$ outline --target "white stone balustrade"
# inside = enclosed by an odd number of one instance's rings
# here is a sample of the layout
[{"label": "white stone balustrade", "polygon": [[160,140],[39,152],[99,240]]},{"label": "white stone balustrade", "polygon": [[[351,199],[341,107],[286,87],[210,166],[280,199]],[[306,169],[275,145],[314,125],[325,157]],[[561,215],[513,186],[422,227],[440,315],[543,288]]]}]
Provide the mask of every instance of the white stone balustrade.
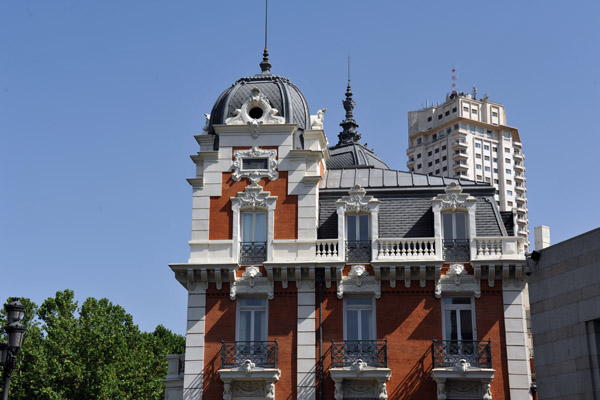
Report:
[{"label": "white stone balustrade", "polygon": [[377,259],[431,259],[436,258],[435,242],[435,238],[407,238],[389,239],[377,239],[378,250],[377,255]]},{"label": "white stone balustrade", "polygon": [[524,257],[524,242],[522,237],[479,237],[474,239],[475,241],[475,260],[488,259],[501,259],[506,258],[511,259]]},{"label": "white stone balustrade", "polygon": [[338,239],[322,239],[316,241],[316,257],[318,260],[325,259],[338,259],[339,255],[338,250]]}]

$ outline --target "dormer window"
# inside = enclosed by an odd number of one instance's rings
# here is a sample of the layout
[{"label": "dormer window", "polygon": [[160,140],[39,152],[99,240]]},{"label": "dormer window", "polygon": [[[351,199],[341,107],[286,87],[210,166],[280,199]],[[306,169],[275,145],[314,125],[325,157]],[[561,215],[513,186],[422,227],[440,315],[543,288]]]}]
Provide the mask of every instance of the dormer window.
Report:
[{"label": "dormer window", "polygon": [[467,225],[467,214],[464,212],[446,212],[442,214],[443,244],[444,260],[450,262],[466,262],[470,261],[470,250]]},{"label": "dormer window", "polygon": [[348,262],[369,262],[371,259],[371,243],[369,231],[370,231],[369,227],[370,223],[368,214],[346,214],[346,225],[347,229],[346,236],[346,258]]}]

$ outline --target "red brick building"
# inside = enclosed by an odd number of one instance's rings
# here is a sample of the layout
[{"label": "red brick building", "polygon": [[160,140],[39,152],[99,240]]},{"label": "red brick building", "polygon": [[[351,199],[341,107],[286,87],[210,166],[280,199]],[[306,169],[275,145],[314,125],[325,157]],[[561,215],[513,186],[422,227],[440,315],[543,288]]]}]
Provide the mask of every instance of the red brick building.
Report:
[{"label": "red brick building", "polygon": [[312,116],[302,92],[287,79],[270,73],[270,63],[263,61],[260,74],[240,79],[218,97],[202,134],[196,137],[200,149],[193,157],[197,175],[189,181],[193,189],[191,254],[187,263],[170,265],[177,279],[189,292],[186,354],[171,356],[165,399],[528,399],[530,381],[523,300],[524,241],[514,233],[514,214],[499,212],[494,199],[494,188],[488,184],[391,170],[373,152],[360,143],[350,84],[344,102],[346,113],[337,145],[330,147],[323,131],[323,110]]}]

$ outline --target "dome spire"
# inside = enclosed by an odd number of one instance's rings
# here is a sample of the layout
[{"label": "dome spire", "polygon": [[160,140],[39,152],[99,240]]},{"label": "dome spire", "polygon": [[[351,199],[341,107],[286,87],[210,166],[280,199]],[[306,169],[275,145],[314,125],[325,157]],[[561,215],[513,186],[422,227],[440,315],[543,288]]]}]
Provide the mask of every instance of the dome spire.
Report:
[{"label": "dome spire", "polygon": [[269,58],[267,42],[268,34],[268,0],[265,0],[265,45],[263,53],[263,59],[260,65],[262,73],[263,74],[270,74],[271,63],[269,62]]},{"label": "dome spire", "polygon": [[348,56],[348,83],[345,95],[347,97],[343,101],[343,106],[346,112],[345,119],[339,125],[343,127],[343,131],[338,136],[339,140],[337,145],[359,142],[361,135],[357,131],[358,125],[354,119],[353,110],[356,104],[352,97],[353,95],[350,80],[350,56]]}]

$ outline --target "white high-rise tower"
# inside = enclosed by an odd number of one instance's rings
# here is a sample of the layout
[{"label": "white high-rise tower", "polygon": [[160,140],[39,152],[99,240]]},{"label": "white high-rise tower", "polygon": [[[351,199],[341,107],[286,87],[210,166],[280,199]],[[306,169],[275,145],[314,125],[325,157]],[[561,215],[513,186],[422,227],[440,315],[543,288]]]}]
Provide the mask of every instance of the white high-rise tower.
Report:
[{"label": "white high-rise tower", "polygon": [[482,99],[477,99],[477,91],[473,86],[473,94],[451,92],[443,104],[428,106],[422,109],[408,112],[408,125],[409,131],[407,155],[409,160],[407,166],[411,172],[433,175],[455,177],[482,182],[488,182],[496,187],[495,199],[501,212],[513,211],[516,221],[515,234],[528,238],[526,184],[523,150],[518,129],[508,126],[504,106],[491,101],[486,94]]}]

